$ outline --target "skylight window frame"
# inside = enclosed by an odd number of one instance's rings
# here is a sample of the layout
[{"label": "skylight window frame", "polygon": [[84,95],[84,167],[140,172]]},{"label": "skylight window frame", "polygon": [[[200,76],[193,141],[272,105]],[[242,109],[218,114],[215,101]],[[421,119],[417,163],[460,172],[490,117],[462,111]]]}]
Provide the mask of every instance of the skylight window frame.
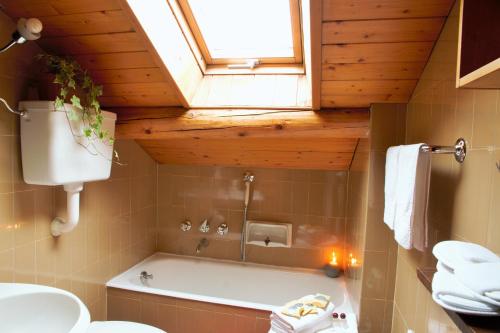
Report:
[{"label": "skylight window frame", "polygon": [[[183,34],[192,36],[192,38],[187,38],[189,45],[190,43],[194,54],[201,54],[202,59],[196,57],[203,72],[207,72],[212,68],[219,68],[226,65],[233,64],[241,64],[246,62],[248,58],[212,58],[208,47],[203,37],[203,35],[189,4],[189,0],[175,0],[180,11],[175,11],[176,16],[182,15],[182,18],[176,17],[182,20],[187,24],[181,25],[182,30],[189,29],[188,33],[185,30]],[[266,57],[258,58],[259,64],[256,69],[260,67],[271,67],[270,71],[272,72],[272,66],[303,66],[303,40],[301,22],[300,0],[289,0],[290,6],[291,23],[292,33],[293,49],[294,57]]]}]

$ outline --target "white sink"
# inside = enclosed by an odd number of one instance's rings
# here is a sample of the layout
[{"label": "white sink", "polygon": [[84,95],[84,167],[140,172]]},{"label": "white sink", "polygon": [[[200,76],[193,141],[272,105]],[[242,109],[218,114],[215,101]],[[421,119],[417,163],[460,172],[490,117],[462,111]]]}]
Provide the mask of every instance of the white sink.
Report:
[{"label": "white sink", "polygon": [[4,283],[0,283],[0,333],[85,333],[90,323],[90,316],[87,308],[75,295],[63,290],[46,286],[26,284]]}]

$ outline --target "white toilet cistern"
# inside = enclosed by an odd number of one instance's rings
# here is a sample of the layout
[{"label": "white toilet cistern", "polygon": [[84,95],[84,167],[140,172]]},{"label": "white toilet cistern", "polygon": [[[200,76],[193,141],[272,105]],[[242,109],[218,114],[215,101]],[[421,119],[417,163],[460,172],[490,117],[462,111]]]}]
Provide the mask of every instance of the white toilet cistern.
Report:
[{"label": "white toilet cistern", "polygon": [[[78,129],[79,123],[69,125],[66,115],[67,110],[73,107],[67,103],[63,108],[56,108],[52,101],[21,101],[19,107],[27,115],[21,118],[21,148],[22,154],[23,176],[26,183],[30,184],[54,186],[62,185],[67,195],[67,218],[55,217],[51,223],[51,232],[53,236],[59,236],[72,230],[79,224],[80,193],[83,189],[84,182],[104,180],[110,178],[113,152],[113,146],[99,141],[93,141],[92,147],[98,154],[89,151],[89,145],[85,138],[75,137],[73,133]],[[104,128],[112,135],[114,135],[116,117],[114,113],[102,111]]]}]

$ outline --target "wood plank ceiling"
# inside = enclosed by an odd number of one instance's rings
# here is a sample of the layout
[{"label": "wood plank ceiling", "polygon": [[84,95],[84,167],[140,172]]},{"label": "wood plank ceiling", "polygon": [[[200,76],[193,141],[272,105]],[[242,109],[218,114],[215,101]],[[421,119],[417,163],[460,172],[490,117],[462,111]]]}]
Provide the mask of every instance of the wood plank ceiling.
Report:
[{"label": "wood plank ceiling", "polygon": [[[321,107],[326,108],[366,107],[375,102],[407,102],[414,88],[454,0],[322,0],[322,54]],[[134,28],[133,19],[122,8],[121,0],[0,0],[1,9],[14,19],[21,17],[39,17],[44,25],[43,37],[37,42],[45,51],[72,56],[91,72],[96,81],[104,85],[104,96],[100,99],[104,108],[112,108],[120,114],[119,108],[181,106],[180,100],[171,78],[155,55],[148,51],[148,43]],[[135,138],[160,163],[228,165],[330,169],[343,170],[348,169],[360,137],[318,137],[314,135],[296,138],[291,131],[279,131],[284,135],[276,137],[248,137],[244,135],[200,139],[197,134],[187,138],[156,138],[153,134]],[[276,126],[280,130],[290,124],[285,121],[275,123],[279,118],[261,128]],[[368,132],[368,113],[360,123]],[[324,124],[315,125],[320,130],[331,126],[324,119]],[[118,124],[118,136],[129,138],[119,131],[124,122]],[[179,118],[165,118],[176,125]],[[141,128],[148,135],[149,128]],[[200,133],[210,133],[204,128]],[[224,113],[232,110],[219,110]],[[320,114],[329,110],[321,110]]]},{"label": "wood plank ceiling", "polygon": [[164,74],[153,57],[146,49],[144,40],[134,29],[131,18],[121,9],[120,2],[116,0],[0,0],[0,5],[7,14],[14,19],[21,17],[35,17],[40,18],[44,25],[43,36],[37,43],[46,51],[52,53],[72,56],[84,67],[88,69],[96,80],[104,86],[104,96],[100,99],[103,107],[166,106],[176,106],[180,105],[171,79]]},{"label": "wood plank ceiling", "polygon": [[367,107],[376,102],[407,102],[411,95],[421,74],[454,0],[323,0],[322,51],[322,76],[321,103],[322,107]]},{"label": "wood plank ceiling", "polygon": [[[322,107],[366,107],[375,102],[407,102],[414,88],[454,0],[323,0],[322,53],[322,80],[321,95]],[[14,19],[20,17],[39,17],[44,23],[43,38],[37,42],[46,51],[74,56],[81,64],[90,70],[100,83],[104,84],[103,107],[160,106],[176,106],[181,105],[171,80],[160,68],[156,58],[148,52],[143,39],[134,29],[132,20],[121,8],[119,0],[0,0],[3,10]]]}]

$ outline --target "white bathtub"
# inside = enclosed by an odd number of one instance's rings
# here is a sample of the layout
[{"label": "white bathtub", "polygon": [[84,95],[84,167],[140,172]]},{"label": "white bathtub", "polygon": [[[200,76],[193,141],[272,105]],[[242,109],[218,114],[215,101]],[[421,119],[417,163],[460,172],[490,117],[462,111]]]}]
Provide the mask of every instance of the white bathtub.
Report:
[{"label": "white bathtub", "polygon": [[[286,268],[264,265],[174,255],[162,253],[156,253],[123,273],[113,278],[107,283],[108,287],[205,302],[269,311],[291,300],[299,298],[305,295],[319,292],[331,296],[337,312],[343,312],[347,314],[354,314],[349,301],[343,277],[334,279],[326,277],[322,271],[304,269]],[[148,280],[146,285],[141,282],[139,275],[143,271],[154,275],[153,279]]]}]

